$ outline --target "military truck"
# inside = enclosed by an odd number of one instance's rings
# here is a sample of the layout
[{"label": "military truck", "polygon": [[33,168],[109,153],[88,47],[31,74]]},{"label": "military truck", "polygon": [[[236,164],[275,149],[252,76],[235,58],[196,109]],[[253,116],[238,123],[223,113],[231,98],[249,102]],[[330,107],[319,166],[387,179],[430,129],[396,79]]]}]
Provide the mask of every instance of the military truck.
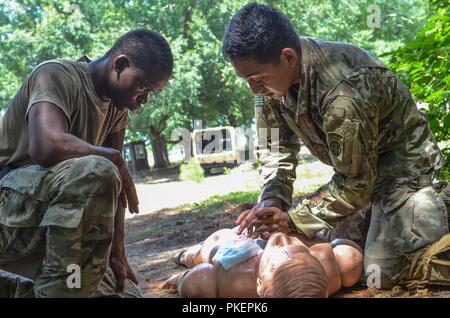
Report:
[{"label": "military truck", "polygon": [[222,172],[225,167],[231,168],[237,165],[238,153],[238,148],[235,128],[228,126],[221,126],[217,127],[202,129],[194,129],[192,132],[192,155],[200,164],[206,173]]}]

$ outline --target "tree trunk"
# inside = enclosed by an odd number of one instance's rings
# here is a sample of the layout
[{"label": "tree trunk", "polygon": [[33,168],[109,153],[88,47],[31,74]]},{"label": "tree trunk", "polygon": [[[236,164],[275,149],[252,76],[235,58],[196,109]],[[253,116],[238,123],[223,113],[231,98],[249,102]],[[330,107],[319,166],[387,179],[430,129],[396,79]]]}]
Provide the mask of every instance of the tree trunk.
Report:
[{"label": "tree trunk", "polygon": [[150,126],[150,136],[152,147],[152,152],[154,160],[154,168],[166,168],[170,165],[167,146],[167,143],[160,131],[157,130],[154,126]]},{"label": "tree trunk", "polygon": [[237,122],[236,118],[233,114],[229,114],[227,115],[228,119],[228,124],[231,126],[236,128],[237,126]]}]

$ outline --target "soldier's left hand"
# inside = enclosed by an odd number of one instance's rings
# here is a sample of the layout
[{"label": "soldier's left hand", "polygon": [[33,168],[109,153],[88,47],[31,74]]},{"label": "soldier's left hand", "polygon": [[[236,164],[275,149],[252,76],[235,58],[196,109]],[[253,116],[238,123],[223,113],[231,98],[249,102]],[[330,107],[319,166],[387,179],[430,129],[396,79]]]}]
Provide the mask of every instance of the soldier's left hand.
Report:
[{"label": "soldier's left hand", "polygon": [[284,212],[280,209],[275,207],[265,207],[259,209],[256,212],[254,221],[252,225],[255,227],[255,230],[252,237],[256,238],[263,233],[267,236],[267,234],[272,234],[276,232],[288,233],[293,231],[292,225],[289,217],[288,213]]},{"label": "soldier's left hand", "polygon": [[117,281],[116,292],[118,293],[123,292],[125,284],[125,279],[129,279],[138,285],[138,281],[136,277],[127,260],[125,255],[118,254],[112,254],[110,257],[110,266],[116,276]]}]

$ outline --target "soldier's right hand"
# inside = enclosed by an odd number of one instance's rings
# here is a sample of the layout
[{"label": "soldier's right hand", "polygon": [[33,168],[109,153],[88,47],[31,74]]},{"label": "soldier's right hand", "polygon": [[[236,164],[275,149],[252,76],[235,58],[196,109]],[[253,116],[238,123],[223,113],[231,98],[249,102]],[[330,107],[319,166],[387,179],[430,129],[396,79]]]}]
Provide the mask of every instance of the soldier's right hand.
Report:
[{"label": "soldier's right hand", "polygon": [[255,206],[251,209],[243,211],[238,217],[235,223],[239,225],[239,227],[237,231],[237,235],[241,235],[243,231],[247,228],[247,233],[248,237],[252,237],[255,230],[253,224],[256,220],[255,221],[255,216],[256,212],[262,208],[267,207],[275,207],[281,209],[282,207],[282,201],[277,198],[267,198]]},{"label": "soldier's right hand", "polygon": [[122,189],[126,196],[121,196],[123,205],[128,207],[130,213],[139,213],[139,207],[138,209],[139,202],[136,189],[132,178],[130,174],[123,158],[121,152],[116,149],[107,147],[101,147],[105,157],[110,160],[115,164],[119,171],[122,181]]}]

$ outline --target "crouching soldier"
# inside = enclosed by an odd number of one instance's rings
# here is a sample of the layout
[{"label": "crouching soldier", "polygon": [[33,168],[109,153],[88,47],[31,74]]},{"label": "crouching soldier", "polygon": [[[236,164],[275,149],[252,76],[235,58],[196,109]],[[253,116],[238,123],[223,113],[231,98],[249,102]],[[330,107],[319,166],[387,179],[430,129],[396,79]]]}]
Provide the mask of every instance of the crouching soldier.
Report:
[{"label": "crouching soldier", "polygon": [[[8,295],[44,297],[86,297],[120,295],[140,295],[136,279],[126,259],[124,247],[124,219],[126,204],[132,213],[138,213],[138,201],[134,184],[121,155],[126,126],[129,122],[128,110],[134,111],[147,101],[148,95],[161,90],[172,74],[173,60],[169,44],[161,35],[141,28],[124,34],[104,56],[95,61],[71,61],[60,59],[43,62],[29,75],[12,100],[1,119],[0,144],[0,269],[9,272],[0,282],[11,288],[12,274],[22,275],[32,280],[32,290],[20,288]],[[15,281],[24,282],[26,288],[31,282],[21,278]]]}]

